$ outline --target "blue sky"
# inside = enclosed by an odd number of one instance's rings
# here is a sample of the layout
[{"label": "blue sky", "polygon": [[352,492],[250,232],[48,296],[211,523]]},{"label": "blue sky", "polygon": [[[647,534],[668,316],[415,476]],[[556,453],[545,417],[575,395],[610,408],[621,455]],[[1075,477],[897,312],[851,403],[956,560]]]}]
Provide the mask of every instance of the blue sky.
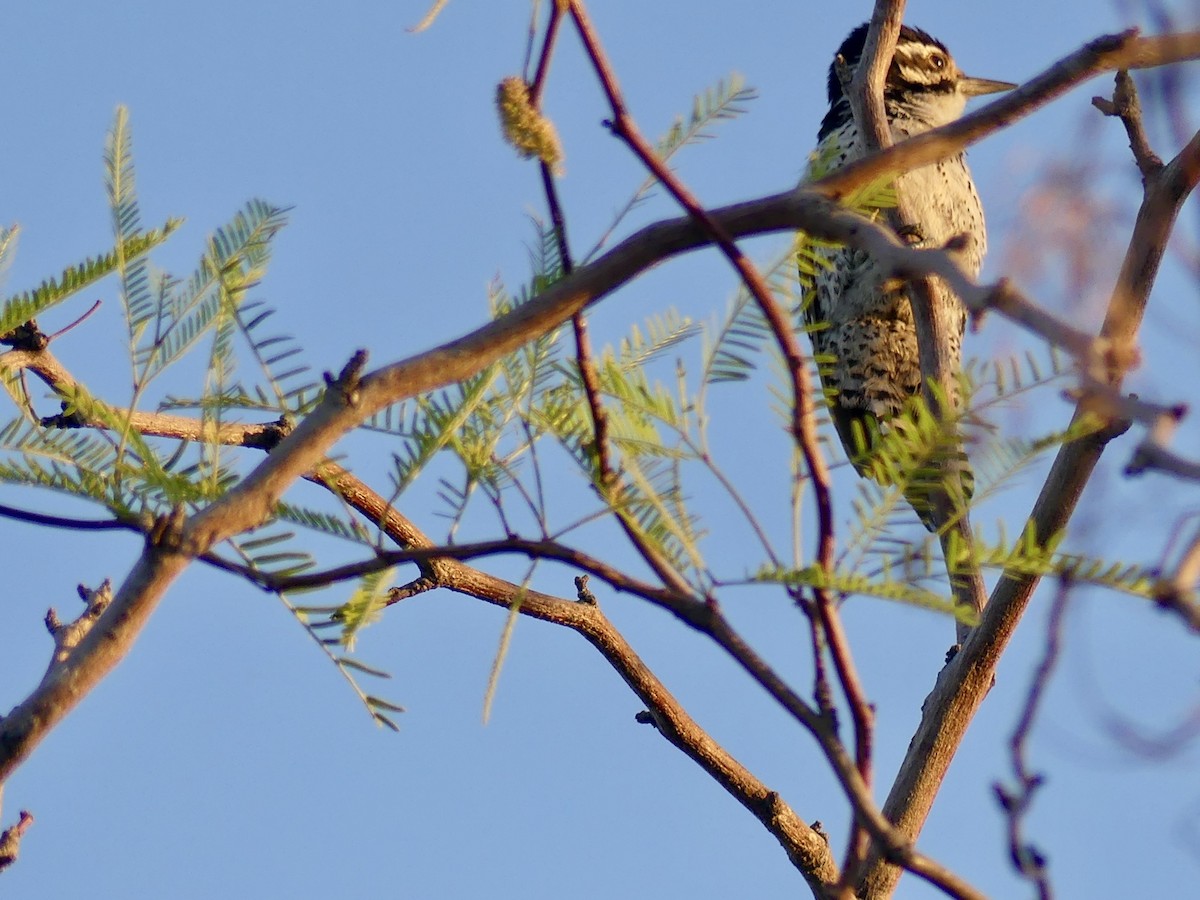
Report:
[{"label": "blue sky", "polygon": [[[519,623],[489,725],[480,724],[483,693],[505,616],[480,602],[437,592],[400,605],[362,639],[360,656],[394,674],[385,694],[407,707],[398,736],[375,728],[337,675],[274,599],[197,566],[176,585],[128,659],[57,729],[7,785],[3,824],[27,807],[38,817],[17,865],[3,874],[6,895],[35,898],[263,896],[548,897],[793,895],[805,889],[773,839],[686,759],[633,719],[639,703],[581,639],[536,622]],[[276,321],[301,342],[314,369],[336,369],[360,346],[383,364],[458,335],[484,321],[487,284],[498,275],[515,288],[528,274],[529,215],[543,209],[535,170],[501,144],[493,110],[494,85],[522,65],[528,4],[453,1],[428,33],[408,34],[424,3],[214,3],[43,3],[6,10],[0,45],[7,72],[0,160],[0,220],[24,229],[4,290],[19,291],[110,243],[100,155],[117,104],[129,107],[146,224],[179,214],[187,223],[154,259],[179,275],[191,270],[205,236],[253,196],[295,207],[259,296],[279,309]],[[1130,598],[1081,590],[1068,622],[1068,648],[1030,752],[1050,778],[1028,823],[1064,897],[1159,895],[1194,881],[1200,868],[1200,805],[1196,743],[1159,759],[1130,751],[1119,737],[1123,725],[1166,732],[1196,708],[1196,649],[1172,621]],[[692,96],[736,70],[760,93],[747,114],[680,158],[678,170],[704,201],[715,204],[782,190],[799,179],[824,109],[823,78],[834,48],[871,5],[767,2],[741,5],[664,1],[592,5],[634,115],[652,137],[690,109]],[[1082,156],[1110,212],[1115,254],[1102,244],[1094,291],[1068,296],[1059,255],[1025,283],[1052,309],[1092,326],[1139,193],[1122,132],[1087,103],[1109,83],[1098,79],[970,154],[992,228],[991,276],[1012,271],[1036,174]],[[841,841],[846,813],[809,740],[709,644],[660,612],[598,590],[604,608],[695,717],[808,820],[819,819]],[[1040,648],[1048,594],[1036,600],[948,779],[920,846],[996,897],[1025,895],[1010,871],[990,783],[1009,774],[1003,749]],[[75,584],[122,578],[141,547],[133,536],[80,536],[3,522],[10,580],[0,611],[0,710],[17,703],[40,678],[51,646],[41,623],[47,605],[73,611]],[[976,4],[913,0],[907,20],[942,37],[968,74],[1021,82],[1095,35],[1133,23],[1111,4],[1087,2]],[[890,781],[952,630],[948,621],[910,609],[856,600],[845,611],[869,693],[880,707],[878,772]],[[589,247],[643,174],[599,124],[608,111],[568,35],[545,98],[567,149],[563,194],[576,247]],[[1155,563],[1177,517],[1196,508],[1193,491],[1156,475],[1126,483],[1118,473],[1134,442],[1119,440],[1081,507],[1077,548]],[[672,306],[700,319],[724,309],[736,280],[713,253],[667,264],[604,303],[594,318],[597,337],[613,339],[646,314]],[[1146,365],[1134,384],[1149,399],[1177,402],[1197,383],[1195,282],[1170,260],[1146,323]],[[101,396],[120,403],[128,381],[115,285],[86,295],[105,302],[98,316],[55,344],[59,356]],[[803,626],[781,600],[758,593],[727,608],[734,621],[797,684],[805,677]],[[776,441],[766,395],[722,401],[731,425],[718,446],[736,464]],[[1054,427],[1071,409],[1052,388],[997,416],[999,428]],[[995,316],[967,348],[978,355],[1020,352],[1029,342]],[[1040,482],[1035,471],[985,512],[1015,528]],[[386,445],[349,441],[359,472],[381,471]],[[437,535],[430,478],[405,510]],[[661,198],[639,209],[636,225],[677,213]],[[555,569],[538,587],[567,596],[570,574]],[[2,501],[37,507],[45,498],[3,490]],[[84,300],[43,325],[53,331],[83,310]],[[747,493],[768,503],[775,486],[750,480]],[[782,245],[764,238],[749,245],[764,260]],[[518,580],[524,566],[495,563],[488,569]],[[900,897],[934,895],[906,877]],[[1160,127],[1154,135],[1164,156],[1175,150]],[[1197,446],[1189,426],[1180,447]]]}]

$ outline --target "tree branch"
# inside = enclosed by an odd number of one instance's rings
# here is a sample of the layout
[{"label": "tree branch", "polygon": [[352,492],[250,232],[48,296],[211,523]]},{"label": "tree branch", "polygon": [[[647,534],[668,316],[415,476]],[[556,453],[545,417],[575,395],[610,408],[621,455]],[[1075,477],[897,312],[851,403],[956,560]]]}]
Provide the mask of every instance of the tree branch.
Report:
[{"label": "tree branch", "polygon": [[25,810],[20,810],[18,822],[3,831],[0,835],[0,873],[18,859],[20,845],[25,833],[34,821],[33,815]]},{"label": "tree branch", "polygon": [[1008,821],[1010,855],[1016,871],[1036,888],[1040,900],[1050,900],[1052,894],[1045,855],[1034,845],[1025,841],[1022,836],[1024,819],[1032,805],[1034,795],[1043,782],[1042,775],[1030,772],[1025,754],[1026,747],[1039,707],[1044,699],[1051,676],[1060,656],[1063,627],[1070,589],[1069,581],[1065,579],[1060,585],[1050,612],[1043,656],[1034,673],[1020,717],[1009,742],[1010,755],[1016,786],[1010,789],[998,782],[992,786]]},{"label": "tree branch", "polygon": [[532,557],[553,558],[600,577],[618,590],[632,591],[686,619],[704,605],[665,589],[638,582],[599,560],[553,542],[502,541],[437,548],[418,528],[349,473],[341,472],[336,478],[336,493],[399,543],[412,549],[384,555],[392,562],[427,560],[431,574],[429,586],[439,586],[509,609],[519,595],[519,614],[572,629],[588,640],[646,705],[659,732],[697,764],[758,819],[779,842],[818,897],[836,881],[836,868],[826,840],[804,823],[776,792],[769,790],[694,721],[642,661],[598,607],[589,603],[571,603],[500,579],[463,564],[457,557],[470,558],[497,552],[521,552]]},{"label": "tree branch", "polygon": [[788,369],[793,393],[791,432],[804,458],[812,482],[818,517],[818,533],[815,560],[827,573],[833,570],[834,539],[830,475],[818,442],[816,430],[816,410],[804,355],[789,318],[780,307],[758,269],[737,246],[728,230],[717,220],[661,161],[628,112],[612,69],[580,0],[570,2],[570,12],[613,113],[609,127],[632,151],[727,258],[755,300],[768,324]]},{"label": "tree branch", "polygon": [[[905,5],[904,0],[877,0],[860,59],[846,92],[865,149],[878,151],[894,146],[883,99],[885,82],[899,34]],[[951,358],[952,332],[959,326],[952,320],[954,308],[945,281],[936,281],[925,274],[911,273],[908,279],[911,289],[909,297],[917,337],[924,398],[927,408],[940,419],[949,413],[941,408],[941,397],[952,398],[958,394],[956,361]],[[930,498],[947,567],[957,564],[950,559],[951,542],[956,539],[963,548],[975,545],[965,504],[954,500],[963,496],[961,464],[955,456],[942,460],[942,485],[953,485],[952,490],[936,490]],[[988,598],[980,567],[971,564],[967,570],[949,577],[960,610],[969,611],[976,621]],[[886,215],[895,235],[909,233],[918,223],[900,178],[895,182],[896,204]],[[956,622],[956,640],[961,645],[971,628],[961,617]],[[944,255],[951,269],[962,272],[947,250]]]}]

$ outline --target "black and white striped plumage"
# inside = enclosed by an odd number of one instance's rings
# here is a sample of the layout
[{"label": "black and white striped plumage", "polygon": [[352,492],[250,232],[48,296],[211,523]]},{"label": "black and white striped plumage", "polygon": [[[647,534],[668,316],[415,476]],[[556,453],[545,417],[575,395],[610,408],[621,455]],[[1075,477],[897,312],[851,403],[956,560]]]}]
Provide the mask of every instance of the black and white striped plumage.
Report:
[{"label": "black and white striped plumage", "polygon": [[[823,369],[823,383],[831,403],[831,415],[848,455],[865,475],[870,469],[856,449],[855,422],[867,438],[902,410],[906,400],[920,391],[921,375],[916,334],[907,288],[901,282],[884,280],[877,265],[864,252],[836,246],[824,252],[830,265],[820,267],[815,275],[813,296],[804,314],[809,325],[825,324],[811,333],[815,354],[837,358]],[[961,73],[944,45],[922,30],[904,26],[885,83],[884,103],[894,143],[960,118],[969,97],[1011,88],[1007,83],[968,78]],[[922,246],[938,247],[961,234],[960,262],[971,276],[978,275],[987,243],[982,207],[963,155],[904,174],[898,183],[914,219],[915,236]],[[829,109],[821,125],[815,157],[831,170],[864,154],[863,147],[837,72],[836,56],[828,77]],[[955,296],[943,294],[953,305],[950,356],[958,365],[966,319],[965,309]],[[851,32],[837,53],[852,70],[860,59],[867,32],[866,23]]]}]

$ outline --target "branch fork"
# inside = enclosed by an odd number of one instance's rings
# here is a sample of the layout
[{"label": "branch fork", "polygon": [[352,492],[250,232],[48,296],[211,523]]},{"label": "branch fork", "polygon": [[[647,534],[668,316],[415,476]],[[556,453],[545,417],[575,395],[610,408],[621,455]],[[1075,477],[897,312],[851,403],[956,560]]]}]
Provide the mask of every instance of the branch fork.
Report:
[{"label": "branch fork", "polygon": [[45,677],[49,678],[65,664],[75,649],[91,630],[112,601],[112,582],[107,578],[97,589],[91,589],[80,583],[77,589],[79,596],[85,603],[85,608],[74,620],[65,623],[61,621],[56,610],[52,607],[48,610],[44,620],[47,628],[54,641],[54,651]]}]

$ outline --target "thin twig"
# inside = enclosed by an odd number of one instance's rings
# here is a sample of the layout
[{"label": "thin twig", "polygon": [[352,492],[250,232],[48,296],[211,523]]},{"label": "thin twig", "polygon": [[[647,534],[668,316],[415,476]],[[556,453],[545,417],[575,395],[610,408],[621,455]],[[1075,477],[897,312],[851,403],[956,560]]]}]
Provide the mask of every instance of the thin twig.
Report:
[{"label": "thin twig", "polygon": [[1063,628],[1070,590],[1069,578],[1061,581],[1050,611],[1047,625],[1045,649],[1033,677],[1020,715],[1008,745],[1016,787],[1010,788],[998,782],[992,786],[998,800],[1007,817],[1010,853],[1012,861],[1019,874],[1034,885],[1041,900],[1051,900],[1052,894],[1045,855],[1034,845],[1025,841],[1022,835],[1025,818],[1031,808],[1035,793],[1043,783],[1043,776],[1030,771],[1026,757],[1027,744],[1040,706],[1044,699],[1052,673],[1060,657]]},{"label": "thin twig", "polygon": [[729,259],[764,314],[788,366],[794,392],[792,431],[805,459],[813,481],[818,513],[818,535],[817,562],[828,571],[832,565],[834,541],[829,473],[818,445],[815,424],[816,413],[803,352],[788,318],[779,306],[756,267],[738,248],[728,230],[711,216],[675,175],[665,168],[628,113],[611,67],[581,2],[570,2],[570,13],[612,110],[613,118],[608,124],[610,130],[624,142]]},{"label": "thin twig", "polygon": [[537,108],[540,104],[551,60],[562,21],[562,13],[561,4],[557,2],[551,2],[549,16],[547,22],[545,37],[543,41],[535,74],[529,88],[529,98],[532,105]]},{"label": "thin twig", "polygon": [[[608,418],[602,403],[600,386],[591,345],[586,318],[581,311],[572,316],[572,328],[576,346],[576,362],[593,425],[593,441],[600,484],[609,487],[615,477],[610,458],[608,436]],[[553,169],[544,162],[539,162],[540,176],[564,276],[568,276],[575,270],[567,236],[566,221],[558,194]],[[530,89],[530,102],[536,109],[539,103],[562,18],[562,6],[553,1],[535,79]],[[635,544],[641,543],[627,526],[627,534]]]},{"label": "thin twig", "polygon": [[1200,603],[1197,599],[1197,586],[1200,581],[1200,529],[1198,529],[1189,544],[1182,552],[1172,574],[1164,579],[1155,600],[1162,607],[1178,613],[1193,631],[1200,632]]},{"label": "thin twig", "polygon": [[524,538],[511,536],[500,539],[468,543],[424,546],[377,552],[371,558],[315,572],[289,576],[279,576],[247,567],[241,572],[247,579],[271,592],[287,592],[324,587],[387,569],[402,563],[436,560],[467,560],[499,555],[515,554],[531,558],[559,561],[595,576],[619,591],[635,594],[657,604],[670,606],[685,601],[695,604],[695,599],[629,576],[610,564],[579,550],[553,540]]},{"label": "thin twig", "polygon": [[20,810],[18,822],[3,831],[0,835],[0,872],[15,862],[19,855],[20,845],[25,833],[34,822],[34,816],[26,810]]},{"label": "thin twig", "polygon": [[[582,311],[572,315],[572,326],[576,347],[576,362],[593,426],[593,444],[596,456],[600,485],[611,486],[615,475],[611,462],[608,435],[608,417],[604,409],[599,381],[589,335],[586,317]],[[540,166],[541,178],[564,276],[568,276],[575,270],[567,238],[566,224],[551,168],[543,162]],[[553,7],[557,14],[558,3]],[[548,36],[546,44],[552,43]]]},{"label": "thin twig", "polygon": [[817,563],[827,571],[831,571],[834,547],[832,507],[829,473],[818,444],[815,422],[816,411],[803,354],[787,316],[775,300],[756,266],[740,251],[727,231],[715,221],[674,175],[663,164],[629,115],[612,69],[581,2],[570,2],[570,13],[585,49],[608,100],[613,116],[608,125],[611,131],[626,143],[642,163],[713,240],[732,264],[758,303],[778,343],[791,377],[794,392],[792,431],[804,457],[812,479],[818,514],[818,534]]},{"label": "thin twig", "polygon": [[47,337],[47,342],[51,342],[77,327],[93,315],[102,306],[102,301],[96,299],[90,308],[70,323]]},{"label": "thin twig", "polygon": [[[877,0],[859,62],[846,92],[866,150],[885,150],[894,144],[883,99],[885,82],[899,34],[905,5],[904,0]],[[956,397],[956,361],[950,358],[951,333],[957,326],[950,320],[955,305],[946,297],[947,287],[923,273],[909,276],[909,300],[917,337],[924,399],[928,408],[939,418],[946,418],[951,411],[941,409],[941,397]],[[930,499],[948,569],[962,564],[950,559],[951,541],[968,548],[974,545],[967,510],[952,498],[963,496],[962,473],[957,457],[952,454],[941,462],[945,471],[940,483],[958,485],[950,491],[938,489]],[[976,620],[987,600],[986,589],[979,566],[970,566],[968,571],[949,573],[950,582],[960,608],[972,612]],[[912,205],[904,192],[904,179],[896,179],[896,205],[887,210],[887,218],[895,234],[907,233],[917,222]],[[956,639],[960,645],[969,632],[969,626],[960,619],[956,623]],[[962,271],[947,251],[946,258],[955,270]]]},{"label": "thin twig", "polygon": [[[756,266],[744,255],[726,229],[710,215],[694,195],[662,163],[629,114],[612,69],[581,2],[572,2],[569,10],[610,106],[614,118],[608,124],[613,133],[626,143],[642,163],[713,240],[734,267],[762,311],[789,369],[793,392],[791,431],[805,460],[813,484],[818,520],[816,562],[825,572],[831,572],[835,547],[830,476],[816,433],[816,410],[804,355],[788,317],[777,302]],[[858,762],[865,782],[870,784],[870,706],[865,700],[831,596],[827,590],[817,589],[817,602],[842,685],[850,702],[855,721]]]},{"label": "thin twig", "polygon": [[1116,86],[1111,100],[1100,97],[1092,97],[1092,104],[1105,115],[1119,117],[1125,127],[1135,161],[1144,179],[1154,174],[1163,167],[1162,161],[1152,150],[1143,124],[1139,100],[1130,75],[1127,70],[1119,70],[1116,76]]},{"label": "thin twig", "polygon": [[[865,151],[886,149],[892,142],[884,104],[884,86],[900,32],[904,9],[904,0],[878,0],[875,5],[862,51],[850,85],[843,84]],[[850,829],[836,894],[839,900],[849,900],[866,860],[869,848],[869,838],[865,823],[851,816]],[[870,743],[873,726],[873,714],[862,695],[851,697],[851,704],[860,703],[865,708],[856,719],[856,736],[862,721],[862,739],[867,745],[865,754],[869,760]],[[899,232],[902,221],[912,221],[897,185],[897,209],[888,211],[892,226]],[[917,322],[919,346],[934,345],[928,332],[921,334],[922,324],[928,325],[929,317],[916,316],[918,304],[913,300],[914,316]],[[925,353],[922,351],[922,368],[927,380],[932,377],[945,388],[940,357],[932,370],[925,370]],[[839,58],[839,75],[844,77],[846,61]],[[836,643],[830,642],[836,658]]]},{"label": "thin twig", "polygon": [[[596,461],[596,491],[613,507],[613,497],[619,496],[622,489],[612,462],[608,436],[609,420],[603,401],[585,314],[581,309],[570,316],[576,348],[576,363],[593,427],[593,445]],[[564,277],[569,277],[575,268],[567,239],[566,222],[556,188],[554,172],[545,162],[540,162],[540,173]],[[682,577],[642,535],[624,514],[614,512],[615,518],[631,544],[666,584],[681,590],[686,583]],[[548,68],[561,18],[560,3],[554,2],[535,83],[539,89],[536,97],[531,90],[531,101],[536,107]]]},{"label": "thin twig", "polygon": [[46,526],[71,530],[88,531],[131,530],[131,524],[115,518],[109,519],[81,519],[51,515],[22,509],[4,504],[0,504],[0,517]]}]

